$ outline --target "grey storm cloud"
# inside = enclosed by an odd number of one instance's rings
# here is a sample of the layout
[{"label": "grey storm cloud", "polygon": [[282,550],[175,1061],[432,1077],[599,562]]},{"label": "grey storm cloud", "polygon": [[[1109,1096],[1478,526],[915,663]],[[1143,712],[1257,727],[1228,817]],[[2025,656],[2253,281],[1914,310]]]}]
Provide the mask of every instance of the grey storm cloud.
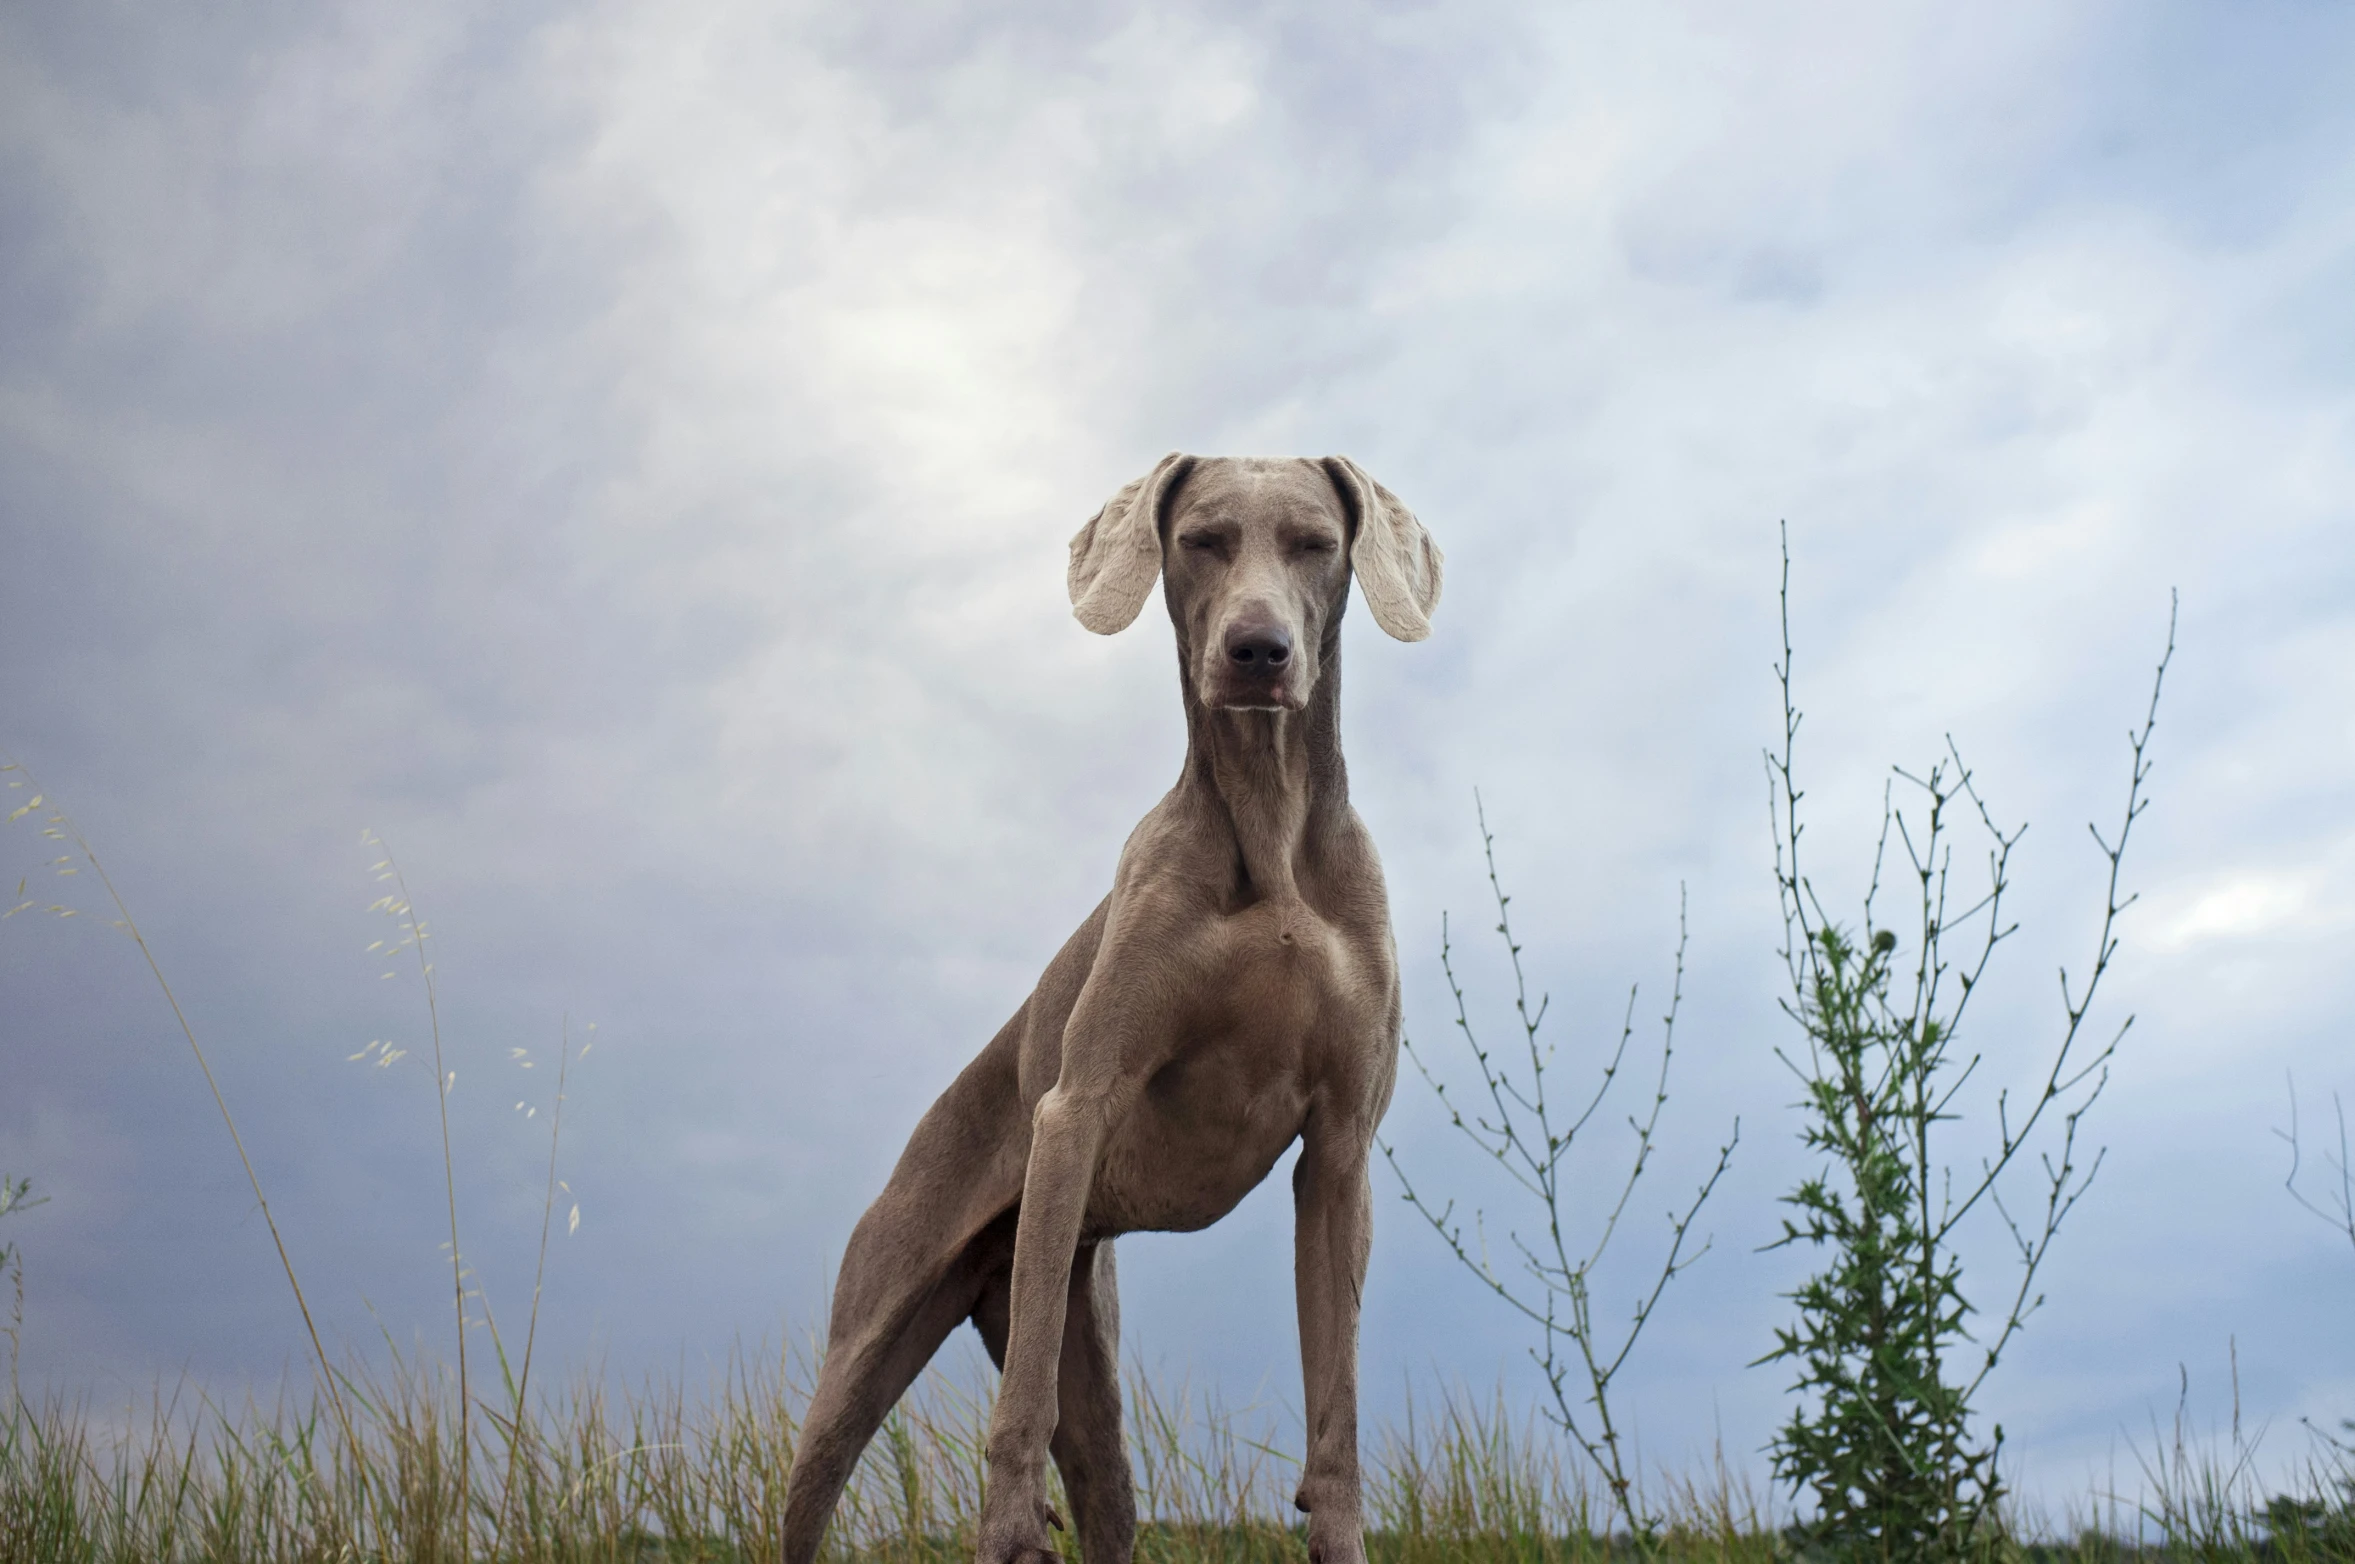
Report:
[{"label": "grey storm cloud", "polygon": [[[2235,1338],[2244,1398],[2277,1425],[2355,1411],[2354,1266],[2280,1192],[2286,1078],[2355,1090],[2344,1039],[2355,903],[2355,20],[2330,8],[2272,5],[784,6],[705,1],[661,7],[16,8],[0,20],[0,736],[76,814],[131,902],[223,1075],[310,1289],[338,1340],[440,1338],[438,1170],[417,983],[381,979],[363,826],[389,839],[436,934],[471,1256],[496,1300],[528,1282],[547,1071],[561,1026],[600,1039],[573,1079],[565,1170],[583,1214],[551,1270],[552,1327],[568,1356],[634,1372],[809,1328],[839,1245],[917,1115],[1103,891],[1124,832],[1172,777],[1183,745],[1165,628],[1089,637],[1063,601],[1064,540],[1164,450],[1348,452],[1416,507],[1450,556],[1434,639],[1397,647],[1350,617],[1346,730],[1358,796],[1390,865],[1414,1035],[1446,1045],[1439,915],[1481,926],[1474,786],[1486,797],[1534,968],[1580,1049],[1613,1034],[1630,982],[1660,998],[1686,887],[1693,960],[1662,1202],[1742,1115],[1742,1160],[1628,1390],[1650,1459],[1757,1449],[1783,1404],[1762,1353],[1798,1260],[1760,1253],[1793,1176],[1760,748],[1773,732],[1777,522],[1790,523],[1800,683],[1825,885],[1861,876],[1889,761],[1926,762],[1953,733],[2006,818],[2024,818],[2022,932],[1983,1026],[1990,1080],[2025,1068],[2057,1019],[2052,967],[2088,961],[2099,863],[2079,827],[2123,799],[2126,746],[2179,587],[2184,617],[2109,1024],[2139,1015],[2091,1132],[2114,1149],[1990,1403],[2038,1485],[2069,1496],[2189,1370],[2215,1404]],[[299,1354],[298,1329],[223,1133],[133,949],[102,926],[22,915],[0,926],[0,1164],[54,1196],[25,1218],[28,1379],[113,1396],[170,1376],[265,1379]],[[1280,1401],[1291,1376],[1288,1217],[1275,1185],[1210,1234],[1123,1242],[1131,1353]],[[1366,1382],[1377,1413],[1432,1376],[1528,1389],[1511,1326],[1386,1197],[1368,1301]],[[1401,1155],[1493,1203],[1411,1077],[1386,1129]],[[1473,1000],[1495,1006],[1504,974],[1467,940]],[[18,823],[9,882],[50,853]],[[379,1038],[411,1052],[386,1070],[348,1057]]]}]

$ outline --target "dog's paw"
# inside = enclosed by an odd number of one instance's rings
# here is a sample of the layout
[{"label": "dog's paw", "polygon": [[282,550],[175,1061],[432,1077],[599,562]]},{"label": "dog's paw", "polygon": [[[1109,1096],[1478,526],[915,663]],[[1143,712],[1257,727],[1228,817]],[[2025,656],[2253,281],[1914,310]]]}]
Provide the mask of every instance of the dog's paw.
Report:
[{"label": "dog's paw", "polygon": [[1042,1527],[1025,1534],[992,1533],[985,1530],[976,1547],[976,1564],[1061,1564],[1061,1556]]},{"label": "dog's paw", "polygon": [[1066,1530],[1063,1518],[1041,1499],[1028,1499],[996,1505],[985,1504],[976,1550],[976,1564],[1060,1564],[1061,1556],[1049,1532]]},{"label": "dog's paw", "polygon": [[1354,1516],[1345,1519],[1329,1518],[1312,1513],[1309,1525],[1308,1550],[1310,1564],[1365,1564],[1362,1527]]}]

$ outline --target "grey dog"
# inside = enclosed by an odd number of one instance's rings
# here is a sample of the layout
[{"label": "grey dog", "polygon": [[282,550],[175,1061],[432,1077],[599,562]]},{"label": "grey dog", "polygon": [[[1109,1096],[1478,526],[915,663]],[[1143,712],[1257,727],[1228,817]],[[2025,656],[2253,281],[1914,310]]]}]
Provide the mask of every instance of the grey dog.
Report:
[{"label": "grey dog", "polygon": [[885,1188],[854,1229],[836,1284],[826,1353],[790,1475],[784,1523],[785,1564],[810,1564],[855,1463],[885,1416],[960,1321],[972,1320],[1003,1375],[989,1438],[978,1564],[1054,1560],[1044,1464],[1050,1452],[1061,1473],[1086,1564],[1126,1564],[1137,1519],[1119,1395],[1114,1237],[1131,1231],[1197,1231],[1231,1211],[1297,1140],[1295,1265],[1308,1442],[1297,1499],[1315,1564],[1363,1564],[1357,1421],[1358,1320],[1370,1238],[1369,1147],[1394,1085],[1402,1012],[1385,887],[1373,841],[1350,804],[1338,730],[1340,626],[1354,575],[1377,625],[1401,641],[1423,639],[1441,589],[1442,557],[1412,513],[1348,459],[1201,458],[1174,453],[1116,494],[1072,541],[1068,588],[1081,624],[1105,635],[1131,624],[1159,576],[1176,633],[1189,748],[1180,780],[1129,835],[1109,893],[1051,961],[1030,997],[920,1120]]}]

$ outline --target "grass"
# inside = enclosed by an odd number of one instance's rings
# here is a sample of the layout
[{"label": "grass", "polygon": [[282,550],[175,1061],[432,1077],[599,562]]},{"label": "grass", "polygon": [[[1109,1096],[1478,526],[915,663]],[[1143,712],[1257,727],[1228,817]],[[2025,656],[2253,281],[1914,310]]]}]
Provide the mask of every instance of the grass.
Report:
[{"label": "grass", "polygon": [[[10,1564],[393,1561],[738,1561],[777,1557],[784,1485],[810,1378],[802,1355],[738,1353],[697,1390],[666,1380],[616,1392],[585,1376],[537,1399],[523,1418],[488,1400],[475,1408],[469,1459],[462,1461],[455,1373],[413,1356],[339,1375],[357,1439],[346,1440],[324,1396],[223,1407],[191,1389],[110,1419],[83,1402],[18,1403],[0,1422],[0,1559]],[[1608,1535],[1611,1499],[1551,1426],[1511,1414],[1501,1393],[1486,1399],[1455,1393],[1369,1432],[1367,1544],[1372,1564],[1571,1564],[1633,1557],[1627,1537]],[[1288,1505],[1297,1466],[1275,1441],[1278,1419],[1262,1409],[1235,1409],[1135,1374],[1128,1393],[1140,1513],[1139,1564],[1307,1564],[1305,1538]],[[827,1546],[832,1564],[943,1564],[973,1556],[989,1403],[962,1378],[936,1372],[892,1415],[845,1497]],[[2243,1451],[2219,1458],[2188,1435],[2181,1419],[2141,1457],[2146,1499],[2109,1505],[2109,1529],[2065,1523],[2066,1537],[2007,1548],[2021,1561],[2351,1559],[2343,1543],[2269,1539]],[[1774,1502],[1720,1462],[1699,1476],[1662,1478],[1650,1501],[1667,1520],[1657,1559],[1731,1561],[1795,1558]]]},{"label": "grass", "polygon": [[[0,1426],[0,1557],[12,1561],[307,1561],[484,1557],[529,1561],[770,1559],[778,1553],[784,1483],[810,1376],[796,1357],[738,1355],[696,1395],[672,1381],[615,1394],[584,1378],[541,1402],[523,1424],[484,1405],[471,1472],[461,1462],[453,1376],[413,1359],[344,1381],[359,1433],[357,1463],[317,1402],[229,1408],[159,1399],[111,1433],[85,1404],[20,1405]],[[1544,1564],[1611,1557],[1616,1550],[1589,1527],[1606,1510],[1549,1431],[1510,1419],[1501,1404],[1456,1396],[1375,1434],[1368,1495],[1371,1552],[1384,1564]],[[1305,1534],[1289,1518],[1296,1466],[1273,1442],[1271,1417],[1224,1410],[1181,1387],[1169,1394],[1139,1375],[1129,1391],[1141,1515],[1137,1557],[1146,1564],[1306,1564]],[[828,1544],[835,1560],[906,1564],[971,1557],[979,1513],[988,1400],[937,1373],[891,1417],[845,1497]],[[1714,1559],[1773,1558],[1772,1531],[1757,1497],[1726,1483],[1686,1494],[1675,1556]]]}]

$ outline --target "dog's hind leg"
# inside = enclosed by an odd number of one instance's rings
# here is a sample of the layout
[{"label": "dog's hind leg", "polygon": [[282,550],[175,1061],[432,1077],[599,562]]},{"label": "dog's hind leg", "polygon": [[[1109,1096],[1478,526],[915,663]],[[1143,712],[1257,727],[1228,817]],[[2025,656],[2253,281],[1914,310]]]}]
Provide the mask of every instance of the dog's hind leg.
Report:
[{"label": "dog's hind leg", "polygon": [[[826,1356],[797,1441],[788,1482],[783,1528],[784,1564],[811,1564],[846,1483],[882,1422],[957,1324],[968,1316],[984,1279],[966,1256],[960,1256],[927,1287],[912,1287],[874,1311],[846,1310],[838,1288],[836,1319],[856,1317],[856,1328],[831,1332]],[[845,1279],[850,1280],[851,1260],[846,1256]],[[1010,1250],[1010,1222],[1005,1243]]]},{"label": "dog's hind leg", "polygon": [[885,1418],[957,1324],[970,1316],[987,1281],[1010,1263],[1020,1174],[1019,1150],[994,1143],[995,1129],[1012,1118],[998,1098],[1011,1095],[1011,1084],[986,1055],[965,1072],[920,1123],[885,1190],[855,1226],[837,1278],[825,1356],[794,1454],[783,1516],[783,1564],[809,1564],[859,1458]]},{"label": "dog's hind leg", "polygon": [[[1136,1522],[1133,1475],[1123,1433],[1123,1412],[1118,1376],[1119,1319],[1114,1247],[1109,1239],[1083,1245],[1074,1257],[1057,1379],[1058,1419],[1049,1447],[1070,1503],[1084,1564],[1129,1564],[1134,1544]],[[983,1285],[971,1316],[994,1362],[1003,1367],[1009,1320],[1012,1248],[1010,1228],[1004,1259]]]}]

